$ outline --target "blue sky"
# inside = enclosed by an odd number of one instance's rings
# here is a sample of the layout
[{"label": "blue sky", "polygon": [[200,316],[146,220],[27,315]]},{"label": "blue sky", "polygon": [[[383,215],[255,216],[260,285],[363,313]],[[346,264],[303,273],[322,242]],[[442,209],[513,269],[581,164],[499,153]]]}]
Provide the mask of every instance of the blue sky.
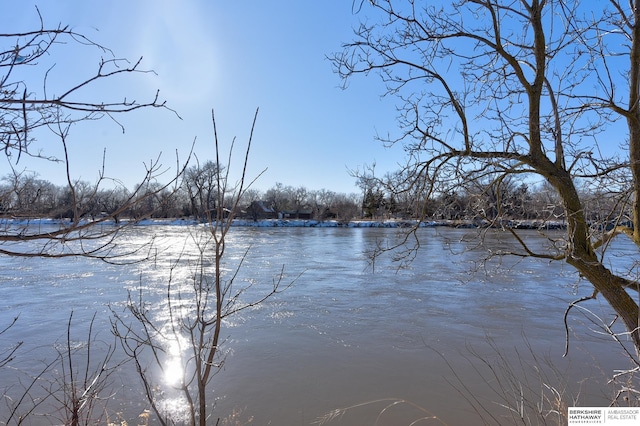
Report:
[{"label": "blue sky", "polygon": [[[143,162],[148,162],[162,153],[163,165],[175,168],[175,150],[184,158],[195,138],[197,156],[202,161],[214,158],[211,118],[211,110],[215,109],[220,140],[226,148],[235,135],[243,151],[255,109],[260,108],[250,161],[250,176],[268,168],[255,187],[264,190],[279,182],[287,185],[349,193],[359,191],[348,171],[375,162],[377,175],[394,170],[404,157],[400,147],[385,149],[373,136],[396,130],[394,98],[380,98],[384,88],[377,77],[353,79],[347,91],[338,88],[341,83],[325,56],[340,49],[341,43],[352,40],[352,30],[365,15],[353,15],[351,1],[335,0],[312,2],[299,0],[247,1],[122,1],[15,1],[5,2],[0,22],[4,30],[25,30],[37,27],[38,19],[34,5],[38,4],[46,25],[67,24],[113,50],[116,57],[125,57],[133,61],[143,56],[143,66],[158,73],[132,76],[109,86],[101,86],[88,95],[94,99],[121,95],[142,100],[160,90],[161,97],[181,115],[182,121],[166,110],[142,111],[120,118],[127,131],[123,134],[118,126],[108,121],[77,126],[71,132],[71,170],[74,177],[94,182],[102,163],[102,154],[106,147],[106,175],[120,179],[131,187],[144,176]],[[52,86],[92,75],[101,52],[72,45],[57,46],[50,59],[56,64],[51,77]],[[63,184],[63,165],[24,162],[18,166],[37,170],[44,179]],[[42,147],[51,147],[51,140],[39,140]],[[233,167],[240,168],[241,159],[239,155]]]}]

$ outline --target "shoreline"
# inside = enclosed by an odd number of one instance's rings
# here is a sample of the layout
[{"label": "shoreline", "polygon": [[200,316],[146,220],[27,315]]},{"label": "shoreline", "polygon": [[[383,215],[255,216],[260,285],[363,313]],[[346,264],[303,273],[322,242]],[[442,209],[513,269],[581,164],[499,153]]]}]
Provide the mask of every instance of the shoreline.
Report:
[{"label": "shoreline", "polygon": [[[344,221],[332,220],[322,221],[306,219],[265,219],[255,221],[251,219],[233,219],[232,227],[307,227],[330,228],[407,228],[418,227],[423,228],[440,227],[477,229],[478,228],[498,228],[503,226],[515,229],[565,229],[566,225],[560,221],[522,220],[509,220],[494,224],[485,221],[459,220],[424,221],[395,219],[381,220],[360,220]],[[191,219],[182,218],[180,219],[144,219],[137,221],[130,219],[123,219],[118,224],[124,226],[128,225],[137,226],[188,226],[207,225],[207,222]],[[0,218],[0,226],[43,226],[47,225],[58,226],[71,225],[71,219],[31,218]],[[117,225],[113,220],[98,220],[93,221],[89,220],[83,220],[78,223],[82,225],[93,223],[97,225],[112,226]]]}]

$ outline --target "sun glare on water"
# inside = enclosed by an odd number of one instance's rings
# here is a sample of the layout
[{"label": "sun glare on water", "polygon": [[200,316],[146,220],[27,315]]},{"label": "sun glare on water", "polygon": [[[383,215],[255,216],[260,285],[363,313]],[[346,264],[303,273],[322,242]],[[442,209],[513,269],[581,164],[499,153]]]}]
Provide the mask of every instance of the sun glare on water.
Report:
[{"label": "sun glare on water", "polygon": [[164,382],[171,386],[179,386],[183,383],[184,377],[184,367],[182,357],[182,348],[183,346],[180,338],[176,337],[175,340],[171,340],[167,342],[167,358],[165,362],[164,373]]}]

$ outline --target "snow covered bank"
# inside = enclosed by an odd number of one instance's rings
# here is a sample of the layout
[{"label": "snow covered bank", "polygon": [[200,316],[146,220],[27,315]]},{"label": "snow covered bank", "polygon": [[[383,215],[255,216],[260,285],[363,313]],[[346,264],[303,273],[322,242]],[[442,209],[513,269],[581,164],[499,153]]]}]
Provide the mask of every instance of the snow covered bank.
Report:
[{"label": "snow covered bank", "polygon": [[[254,227],[336,227],[361,228],[386,228],[409,227],[415,226],[418,222],[414,220],[412,221],[389,220],[383,221],[350,221],[346,222],[333,220],[323,221],[295,219],[273,219],[259,220],[255,221],[250,219],[234,219],[231,226]],[[48,225],[59,226],[69,225],[72,223],[67,219],[58,219],[36,218],[31,219],[23,218],[2,218],[0,221],[0,226],[44,226]],[[134,222],[127,220],[121,220],[120,225],[131,224],[137,226],[155,226],[159,225],[172,226],[185,226],[202,225],[203,222],[192,219],[145,219],[140,221]],[[422,222],[419,226],[435,226],[436,222]],[[113,225],[114,221],[103,221],[99,224],[106,225]],[[87,220],[81,222],[82,225],[91,221]]]},{"label": "snow covered bank", "polygon": [[[325,221],[294,219],[269,219],[256,221],[249,219],[234,219],[232,225],[242,227],[301,227],[350,228],[407,228],[416,226],[423,227],[430,227],[439,226],[461,228],[469,228],[488,227],[489,223],[480,223],[472,221],[429,221],[419,222],[415,220],[384,220],[380,221],[362,220],[345,221],[329,220]],[[66,219],[55,219],[37,218],[33,219],[17,218],[0,218],[0,226],[44,226],[48,225],[59,226],[70,225],[70,221]],[[203,222],[192,219],[147,219],[136,222],[121,220],[120,225],[132,224],[136,226],[155,226],[159,225],[170,226],[186,226],[203,225]],[[530,221],[510,221],[502,223],[506,226],[518,229],[563,229],[565,225],[560,222]],[[114,225],[114,221],[102,221],[99,225]],[[87,220],[82,222],[82,224],[91,222]]]}]

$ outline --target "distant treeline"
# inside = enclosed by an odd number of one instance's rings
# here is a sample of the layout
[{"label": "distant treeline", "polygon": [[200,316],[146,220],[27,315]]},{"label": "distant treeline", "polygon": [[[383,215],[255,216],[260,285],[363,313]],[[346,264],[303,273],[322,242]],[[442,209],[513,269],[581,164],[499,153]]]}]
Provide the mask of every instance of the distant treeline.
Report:
[{"label": "distant treeline", "polygon": [[[394,191],[392,185],[368,179],[360,194],[337,193],[326,189],[310,190],[304,187],[286,186],[280,183],[265,191],[250,189],[245,192],[236,215],[246,219],[290,218],[347,221],[357,219],[413,219],[467,221],[520,220],[551,221],[556,222],[564,220],[564,210],[554,190],[547,186],[534,186],[521,182],[501,180],[499,185],[490,183],[462,187],[442,193],[418,194],[407,191]],[[121,218],[190,218],[206,220],[218,208],[217,187],[217,165],[211,161],[187,169],[179,187],[164,187],[159,183],[147,182],[130,190],[122,186],[105,188],[83,181],[77,181],[71,186],[58,186],[40,178],[34,173],[11,174],[4,177],[0,183],[0,215],[17,217],[84,218],[94,219],[103,216],[113,216],[117,221]],[[588,193],[587,215],[591,221],[626,221],[626,211],[615,201],[620,195],[610,189]]]}]

